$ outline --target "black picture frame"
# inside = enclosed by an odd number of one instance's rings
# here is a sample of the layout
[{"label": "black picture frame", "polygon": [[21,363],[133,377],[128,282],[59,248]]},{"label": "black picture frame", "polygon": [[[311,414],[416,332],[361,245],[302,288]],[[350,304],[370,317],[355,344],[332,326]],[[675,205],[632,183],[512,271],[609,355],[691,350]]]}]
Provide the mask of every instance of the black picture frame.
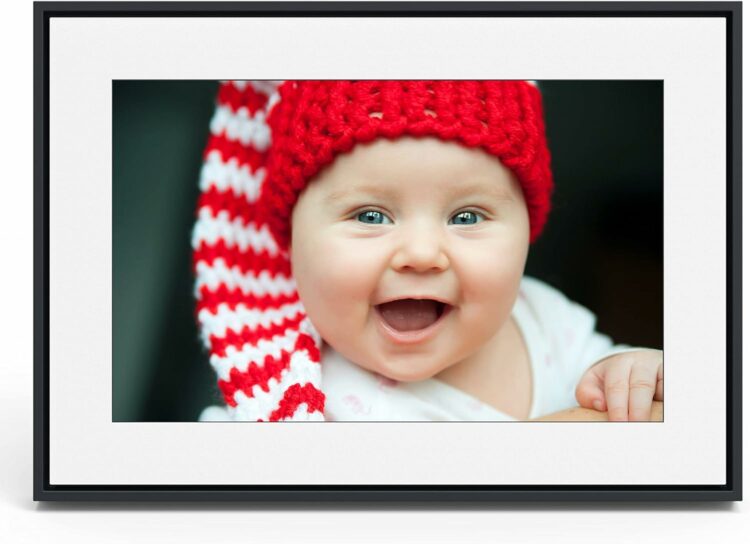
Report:
[{"label": "black picture frame", "polygon": [[[742,500],[741,429],[741,302],[742,298],[741,259],[741,89],[741,35],[742,7],[740,2],[392,2],[259,2],[255,3],[203,2],[90,2],[34,2],[34,472],[33,495],[35,501],[355,501],[359,502],[398,501],[440,502],[537,501],[734,501]],[[449,17],[712,17],[726,21],[726,115],[727,272],[726,463],[726,483],[722,485],[289,485],[50,485],[50,410],[49,221],[50,21],[59,17],[204,17]]]}]

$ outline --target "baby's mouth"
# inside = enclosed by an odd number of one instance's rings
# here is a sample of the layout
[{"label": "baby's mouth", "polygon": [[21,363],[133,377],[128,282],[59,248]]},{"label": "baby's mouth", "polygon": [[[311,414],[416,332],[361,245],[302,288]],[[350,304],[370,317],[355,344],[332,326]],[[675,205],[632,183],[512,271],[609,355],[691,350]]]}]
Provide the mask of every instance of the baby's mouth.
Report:
[{"label": "baby's mouth", "polygon": [[408,331],[414,331],[424,329],[436,322],[449,307],[447,304],[435,300],[427,299],[401,299],[382,304],[376,306],[386,324],[397,331],[403,332]]}]

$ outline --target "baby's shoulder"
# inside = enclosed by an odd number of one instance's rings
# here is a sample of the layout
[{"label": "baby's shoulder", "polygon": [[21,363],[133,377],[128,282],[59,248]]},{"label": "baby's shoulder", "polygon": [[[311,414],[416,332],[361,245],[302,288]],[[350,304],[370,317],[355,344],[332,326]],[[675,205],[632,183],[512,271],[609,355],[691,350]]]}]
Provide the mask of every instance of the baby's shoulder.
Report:
[{"label": "baby's shoulder", "polygon": [[562,325],[592,327],[597,319],[592,312],[580,304],[573,301],[561,291],[546,282],[530,276],[523,276],[519,290],[519,303],[525,307],[545,332],[558,328]]},{"label": "baby's shoulder", "polygon": [[529,276],[523,276],[519,288],[519,297],[524,300],[533,308],[545,308],[567,306],[575,303],[571,300],[561,291],[549,284],[539,279]]}]

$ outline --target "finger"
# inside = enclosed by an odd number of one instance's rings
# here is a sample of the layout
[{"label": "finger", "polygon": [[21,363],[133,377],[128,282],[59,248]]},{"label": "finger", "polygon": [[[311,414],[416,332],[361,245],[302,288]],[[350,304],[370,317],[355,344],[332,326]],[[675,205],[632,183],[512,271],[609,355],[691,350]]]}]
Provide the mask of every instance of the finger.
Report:
[{"label": "finger", "polygon": [[629,386],[630,364],[611,364],[604,378],[604,388],[609,420],[612,421],[628,421],[628,408]]},{"label": "finger", "polygon": [[655,392],[658,368],[648,363],[636,363],[631,367],[629,382],[629,420],[634,421],[650,421],[651,407]]},{"label": "finger", "polygon": [[663,366],[663,361],[658,368],[657,377],[657,381],[654,399],[659,401],[663,401],[664,394],[663,389],[664,385]]},{"label": "finger", "polygon": [[583,407],[600,411],[604,411],[606,406],[604,396],[603,383],[600,377],[590,369],[584,375],[578,385],[575,392],[577,402]]}]

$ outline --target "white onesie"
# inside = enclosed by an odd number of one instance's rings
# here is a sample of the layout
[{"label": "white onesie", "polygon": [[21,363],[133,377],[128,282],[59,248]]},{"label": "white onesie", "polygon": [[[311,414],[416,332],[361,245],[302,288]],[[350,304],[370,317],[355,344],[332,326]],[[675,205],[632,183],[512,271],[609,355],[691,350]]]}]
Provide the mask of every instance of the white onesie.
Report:
[{"label": "white onesie", "polygon": [[[531,358],[532,384],[532,404],[529,418],[535,418],[576,406],[575,389],[584,372],[595,363],[617,353],[646,349],[623,344],[613,345],[611,338],[595,330],[596,318],[592,312],[567,298],[558,290],[535,278],[524,276],[511,314],[520,328]],[[516,419],[435,378],[413,383],[397,382],[366,370],[349,361],[325,343],[322,353],[322,389],[326,396],[325,417],[326,421],[512,421]],[[209,421],[229,419],[219,407],[208,407],[201,415],[200,420]]]}]

